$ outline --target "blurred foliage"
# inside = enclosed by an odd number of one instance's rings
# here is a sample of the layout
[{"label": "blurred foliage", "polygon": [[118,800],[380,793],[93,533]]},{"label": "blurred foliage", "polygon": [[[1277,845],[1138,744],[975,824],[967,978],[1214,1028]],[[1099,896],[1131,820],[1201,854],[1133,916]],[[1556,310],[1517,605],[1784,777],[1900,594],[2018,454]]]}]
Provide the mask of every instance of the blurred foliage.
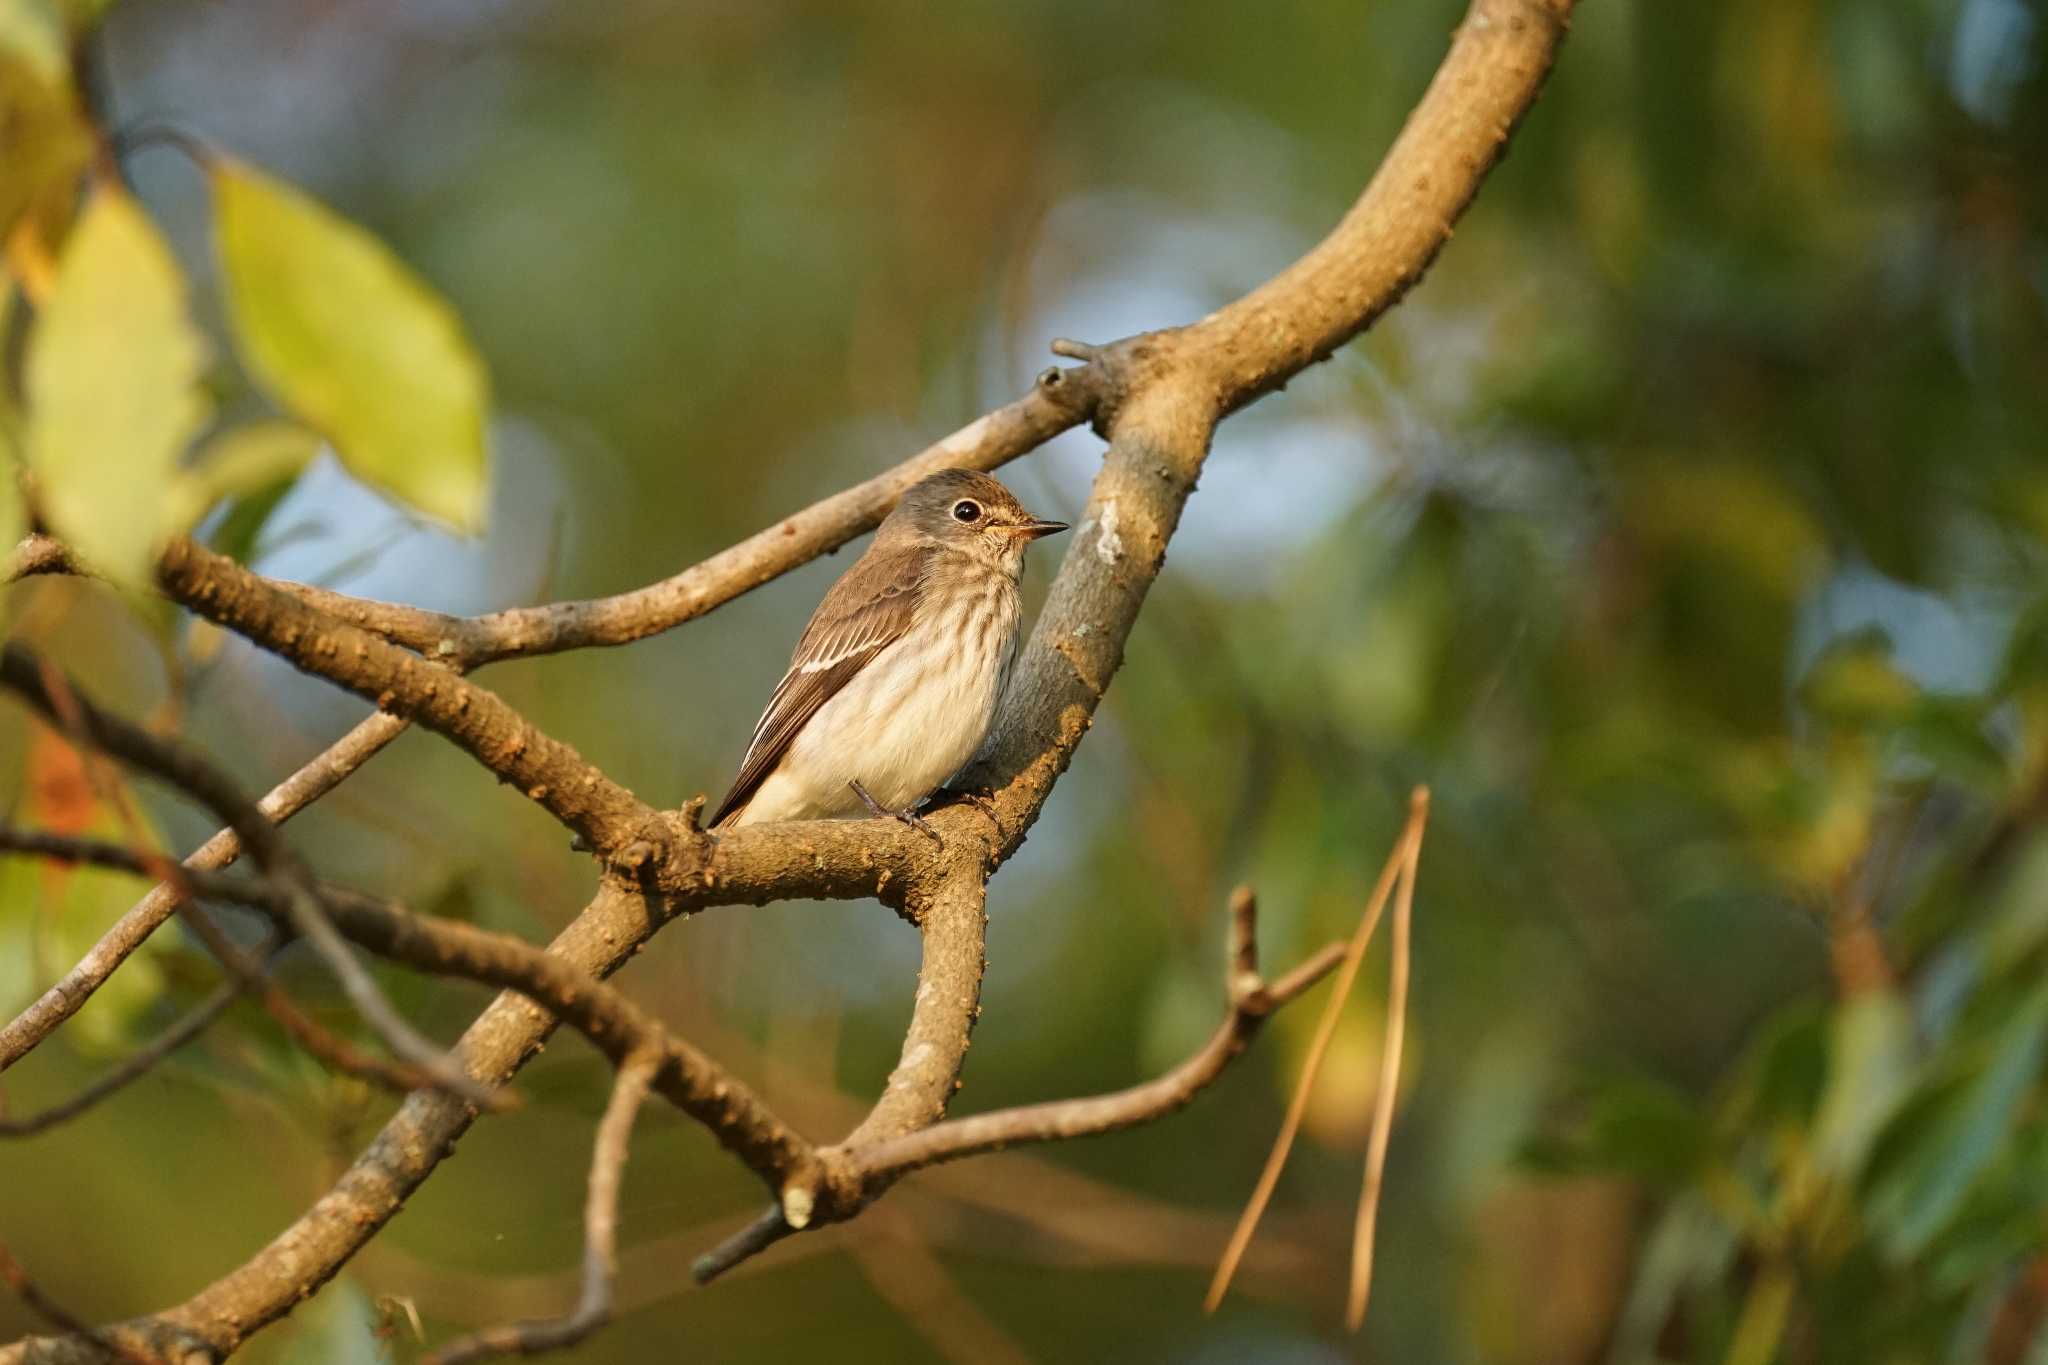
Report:
[{"label": "blurred foliage", "polygon": [[[1356,1342],[1335,1330],[1380,1009],[1359,999],[1241,1291],[1214,1321],[1194,1312],[1207,1271],[1270,1139],[1313,1018],[1291,1010],[1213,1095],[1151,1131],[917,1177],[890,1197],[901,1214],[799,1242],[710,1293],[684,1293],[684,1267],[759,1191],[681,1119],[650,1111],[628,1172],[623,1320],[575,1359],[845,1359],[1998,1362],[2048,1354],[2048,80],[2039,0],[1626,0],[1585,6],[1549,88],[1429,279],[1364,341],[1226,426],[1096,728],[1021,858],[994,883],[987,1001],[960,1104],[975,1109],[1129,1083],[1179,1058],[1214,1025],[1223,894],[1238,879],[1260,888],[1271,964],[1348,930],[1418,780],[1436,792],[1417,905],[1414,1018],[1370,1323]],[[22,450],[21,361],[62,305],[42,295],[98,211],[139,202],[168,242],[220,365],[203,382],[224,434],[174,452],[173,473],[218,475],[178,515],[266,571],[453,610],[617,590],[672,571],[1015,395],[1055,334],[1105,337],[1197,317],[1292,259],[1353,197],[1441,55],[1456,2],[1090,5],[367,3],[136,0],[109,15],[80,78],[106,128],[169,120],[364,223],[397,258],[266,180],[270,277],[247,277],[209,209],[223,174],[141,146],[123,158],[136,198],[60,195],[88,158],[62,34],[94,8],[0,0],[0,129],[9,274],[0,446]],[[255,1011],[238,1011],[176,1064],[64,1131],[0,1152],[0,1233],[74,1310],[114,1317],[179,1300],[273,1236],[371,1132],[389,1105],[306,1064]],[[604,1069],[571,1041],[528,1071],[528,1110],[483,1124],[339,1285],[248,1352],[253,1359],[408,1358],[411,1302],[433,1336],[573,1298],[582,1177]],[[667,931],[620,981],[818,1134],[844,1131],[895,1060],[916,947],[870,905],[707,914]],[[719,789],[799,624],[844,557],[813,566],[665,639],[489,671],[487,682],[654,801]],[[321,871],[536,938],[567,920],[589,887],[549,822],[428,738],[410,737],[292,827]],[[183,732],[267,786],[360,711],[206,630],[168,636],[105,592],[61,580],[10,589],[9,620],[123,708]],[[491,476],[447,503],[411,490],[324,403],[333,391],[374,420],[424,372],[375,339],[439,329],[443,292],[492,373]],[[150,959],[5,1080],[17,1108],[57,1098],[210,987],[200,959],[163,934]],[[16,1004],[124,906],[14,865],[0,894],[0,1008]],[[1077,433],[1005,473],[1034,507],[1077,510],[1096,445]],[[3,718],[0,776],[17,820],[48,820],[49,740]],[[308,447],[314,428],[352,472],[457,523],[488,487],[488,531],[460,543],[368,492]],[[392,977],[414,1018],[452,1035],[480,994]],[[436,348],[458,416],[430,429],[461,433],[483,403],[460,342]],[[347,1016],[312,964],[285,959],[286,982],[338,1026]],[[181,844],[205,823],[168,801],[151,814]],[[445,468],[479,469],[459,434]]]}]

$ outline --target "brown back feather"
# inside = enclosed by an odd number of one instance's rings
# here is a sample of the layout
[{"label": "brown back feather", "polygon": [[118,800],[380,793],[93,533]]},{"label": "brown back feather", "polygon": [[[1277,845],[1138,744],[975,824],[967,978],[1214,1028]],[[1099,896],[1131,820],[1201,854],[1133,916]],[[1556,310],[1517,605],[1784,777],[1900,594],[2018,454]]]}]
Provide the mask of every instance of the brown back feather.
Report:
[{"label": "brown back feather", "polygon": [[879,539],[830,589],[803,631],[787,670],[760,718],[735,782],[711,821],[714,829],[739,813],[778,764],[805,724],[866,665],[908,631],[916,612],[929,559],[936,549],[927,543],[904,543],[889,537]]}]

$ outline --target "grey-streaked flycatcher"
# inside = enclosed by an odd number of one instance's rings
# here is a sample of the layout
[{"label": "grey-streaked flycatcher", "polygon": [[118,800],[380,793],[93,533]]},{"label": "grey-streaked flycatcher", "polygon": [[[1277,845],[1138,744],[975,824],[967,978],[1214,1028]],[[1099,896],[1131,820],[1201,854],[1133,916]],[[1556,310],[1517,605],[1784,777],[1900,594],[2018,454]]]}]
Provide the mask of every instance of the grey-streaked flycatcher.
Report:
[{"label": "grey-streaked flycatcher", "polygon": [[1033,517],[1001,483],[982,473],[947,469],[908,488],[865,552],[830,589],[811,618],[757,726],[733,787],[713,816],[713,828],[785,820],[887,813],[920,825],[914,808],[973,760],[991,731],[1016,652],[1020,615],[1019,583],[1027,544],[1066,525]]}]

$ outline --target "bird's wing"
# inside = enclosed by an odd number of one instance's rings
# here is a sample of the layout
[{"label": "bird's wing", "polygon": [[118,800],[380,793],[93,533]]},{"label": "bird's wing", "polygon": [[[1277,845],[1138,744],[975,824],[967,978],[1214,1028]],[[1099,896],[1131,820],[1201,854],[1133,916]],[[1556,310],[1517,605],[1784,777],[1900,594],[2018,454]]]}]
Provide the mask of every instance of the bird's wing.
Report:
[{"label": "bird's wing", "polygon": [[908,631],[918,604],[928,551],[915,546],[868,551],[828,592],[802,634],[790,664],[758,722],[737,778],[711,821],[714,827],[742,809],[784,756],[802,727],[869,662]]}]

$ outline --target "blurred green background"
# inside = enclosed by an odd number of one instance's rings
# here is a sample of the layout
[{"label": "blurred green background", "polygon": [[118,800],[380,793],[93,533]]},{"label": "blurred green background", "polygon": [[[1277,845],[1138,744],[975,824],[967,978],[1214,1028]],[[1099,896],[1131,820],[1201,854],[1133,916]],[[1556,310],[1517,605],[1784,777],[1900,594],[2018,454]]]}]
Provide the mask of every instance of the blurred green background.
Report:
[{"label": "blurred green background", "polygon": [[[688,1288],[687,1262],[761,1202],[756,1182],[672,1111],[646,1111],[627,1176],[621,1321],[569,1358],[835,1361],[2020,1362],[2048,1350],[2048,80],[2039,0],[1588,0],[1546,93],[1425,284],[1361,342],[1225,427],[1097,726],[1020,858],[992,884],[988,987],[959,1112],[1119,1086],[1169,1066],[1214,1026],[1226,890],[1256,884],[1273,967],[1350,928],[1417,781],[1436,792],[1416,908],[1413,1016],[1370,1323],[1355,1339],[1338,1322],[1382,1008],[1372,985],[1354,1006],[1239,1292],[1210,1320],[1200,1292],[1276,1128],[1320,997],[1291,1012],[1194,1108],[1148,1130],[921,1174],[855,1224],[788,1244],[709,1291]],[[167,120],[301,184],[381,234],[455,302],[494,372],[497,470],[489,535],[457,543],[318,465],[272,515],[255,561],[264,571],[459,611],[638,586],[920,447],[1023,389],[1055,334],[1101,339],[1196,318],[1294,259],[1352,200],[1438,62],[1461,7],[1446,0],[1225,4],[131,0],[106,21],[102,100],[114,124]],[[90,1319],[167,1307],[240,1262],[315,1197],[390,1106],[321,1072],[245,1011],[113,1103],[46,1137],[0,1148],[0,1234],[56,1298]],[[483,1124],[343,1278],[246,1352],[257,1361],[410,1359],[409,1302],[432,1335],[573,1300],[587,1147],[608,1074],[578,1039],[562,1039],[523,1078],[527,1109]],[[619,981],[819,1136],[841,1133],[892,1065],[915,981],[915,934],[873,904],[718,910],[667,930]],[[842,555],[644,645],[492,668],[483,678],[653,802],[720,793],[790,643]],[[539,938],[581,906],[590,875],[549,820],[433,739],[412,734],[290,828],[323,873]],[[65,581],[12,588],[14,621],[120,707],[176,725],[263,788],[349,726],[362,708],[274,662]],[[212,986],[205,957],[170,932],[5,1085],[18,1113],[71,1091]],[[131,901],[132,883],[0,869],[0,1008],[15,1009]],[[202,185],[175,155],[138,153],[130,171],[194,275],[207,276]],[[76,813],[75,772],[10,711],[6,771],[17,820]],[[1077,432],[1002,475],[1048,516],[1079,509],[1100,445]],[[483,993],[392,976],[414,1018],[452,1037]],[[319,971],[293,959],[286,980],[345,1022]],[[206,826],[168,802],[153,817],[182,848]],[[0,1298],[0,1336],[34,1323]]]}]

